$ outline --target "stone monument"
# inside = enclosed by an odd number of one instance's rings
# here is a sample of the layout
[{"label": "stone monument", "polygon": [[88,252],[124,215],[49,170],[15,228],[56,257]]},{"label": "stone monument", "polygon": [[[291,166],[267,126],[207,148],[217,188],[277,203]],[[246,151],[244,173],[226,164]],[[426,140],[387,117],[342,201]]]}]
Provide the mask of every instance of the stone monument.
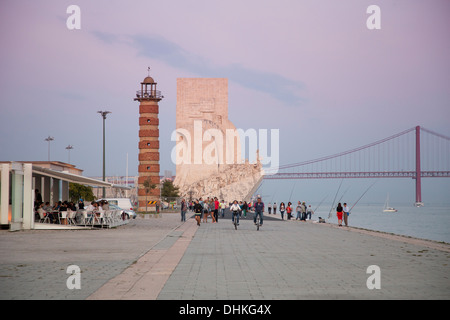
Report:
[{"label": "stone monument", "polygon": [[176,161],[176,178],[174,182],[179,188],[181,196],[188,198],[211,197],[215,196],[228,202],[235,200],[248,200],[262,180],[262,167],[258,157],[256,163],[252,164],[241,158],[241,145],[238,132],[233,124],[228,118],[228,80],[224,78],[178,78],[177,83],[176,134],[172,139],[176,141],[176,147],[173,151],[172,159]]}]

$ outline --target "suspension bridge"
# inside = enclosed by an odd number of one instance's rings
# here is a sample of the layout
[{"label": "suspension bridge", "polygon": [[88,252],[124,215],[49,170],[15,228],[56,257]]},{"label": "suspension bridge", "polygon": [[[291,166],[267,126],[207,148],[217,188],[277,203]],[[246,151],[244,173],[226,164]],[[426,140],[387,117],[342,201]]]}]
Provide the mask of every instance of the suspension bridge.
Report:
[{"label": "suspension bridge", "polygon": [[422,127],[417,126],[399,133],[363,146],[339,153],[306,161],[279,166],[275,174],[271,174],[271,170],[267,170],[264,179],[322,179],[345,178],[411,178],[415,180],[416,193],[415,198],[415,206],[423,206],[421,191],[421,179],[433,177],[450,177],[450,137],[435,132]]}]

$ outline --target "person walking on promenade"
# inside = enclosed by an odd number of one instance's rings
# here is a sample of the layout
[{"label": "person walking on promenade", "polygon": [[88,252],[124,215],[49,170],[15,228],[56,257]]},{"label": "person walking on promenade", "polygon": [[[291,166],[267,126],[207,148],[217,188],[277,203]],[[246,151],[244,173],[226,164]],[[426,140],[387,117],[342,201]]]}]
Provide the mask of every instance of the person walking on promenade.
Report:
[{"label": "person walking on promenade", "polygon": [[301,220],[301,201],[298,201],[298,203],[296,209],[296,220]]},{"label": "person walking on promenade", "polygon": [[270,202],[268,205],[268,214],[271,214],[272,206],[272,205]]},{"label": "person walking on promenade", "polygon": [[[200,198],[199,201],[198,201],[202,208],[202,210],[201,214],[203,222],[207,223],[207,209],[206,211],[207,206],[203,200],[204,199]],[[195,207],[194,210],[195,212]]]},{"label": "person walking on promenade", "polygon": [[185,199],[182,199],[181,206],[181,221],[184,222],[186,221],[186,213],[188,208]]},{"label": "person walking on promenade", "polygon": [[203,207],[199,202],[198,200],[195,200],[195,203],[193,209],[194,209],[195,217],[196,222],[197,220],[197,225],[200,226],[200,222],[202,214],[203,214]]},{"label": "person walking on promenade", "polygon": [[311,215],[315,213],[313,211],[310,204],[307,209],[306,215],[309,220],[311,220]]},{"label": "person walking on promenade", "polygon": [[336,208],[337,213],[338,223],[339,226],[342,226],[343,211],[343,207],[342,207],[341,203],[338,203],[337,210]]},{"label": "person walking on promenade", "polygon": [[276,213],[277,205],[275,201],[273,204],[273,213],[275,216]]},{"label": "person walking on promenade", "polygon": [[223,199],[220,204],[221,215],[223,219],[224,216],[226,205]]},{"label": "person walking on promenade", "polygon": [[261,227],[263,224],[263,220],[264,204],[262,201],[261,197],[259,197],[258,196],[257,201],[254,205],[255,212],[254,217],[254,222],[256,226],[256,219],[259,214],[260,218],[260,223]]},{"label": "person walking on promenade", "polygon": [[305,202],[302,202],[301,206],[301,210],[302,218],[301,220],[306,221],[306,206]]},{"label": "person walking on promenade", "polygon": [[248,210],[248,205],[246,201],[245,200],[242,207],[243,213],[243,217],[246,218],[246,214]]},{"label": "person walking on promenade", "polygon": [[240,209],[239,210],[239,215],[241,218],[243,211],[243,202],[241,201],[240,200],[238,204]]},{"label": "person walking on promenade", "polygon": [[[285,206],[284,202],[281,202],[279,208],[279,210],[283,221],[283,219],[285,210]],[[288,215],[287,220],[291,220],[290,219]]]},{"label": "person walking on promenade", "polygon": [[214,200],[214,217],[216,222],[218,222],[218,218],[219,214],[218,215],[219,209],[219,205],[220,205],[217,197],[215,197]]},{"label": "person walking on promenade", "polygon": [[291,207],[292,203],[290,202],[288,202],[288,204],[286,208],[286,212],[288,216],[289,221],[292,217],[292,209]]},{"label": "person walking on promenade", "polygon": [[239,224],[239,215],[240,207],[237,201],[238,200],[234,200],[232,205],[230,206],[230,210],[232,214],[232,222],[234,225],[234,219],[236,219],[236,222],[238,226]]},{"label": "person walking on promenade", "polygon": [[343,215],[345,226],[348,226],[348,217],[350,213],[350,210],[348,206],[347,207],[347,203],[344,203],[343,212],[344,212]]},{"label": "person walking on promenade", "polygon": [[216,223],[217,222],[215,218],[215,203],[213,198],[211,198],[209,202],[208,208],[209,210],[208,209],[209,214],[212,218],[212,223]]}]

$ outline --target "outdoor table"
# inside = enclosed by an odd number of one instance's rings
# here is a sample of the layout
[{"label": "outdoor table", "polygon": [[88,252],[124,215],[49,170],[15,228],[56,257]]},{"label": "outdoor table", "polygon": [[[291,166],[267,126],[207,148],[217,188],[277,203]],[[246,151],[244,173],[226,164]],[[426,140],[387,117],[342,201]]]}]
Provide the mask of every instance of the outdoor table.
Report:
[{"label": "outdoor table", "polygon": [[59,211],[51,211],[46,213],[50,218],[52,224],[54,222],[52,221],[57,221],[59,224]]}]

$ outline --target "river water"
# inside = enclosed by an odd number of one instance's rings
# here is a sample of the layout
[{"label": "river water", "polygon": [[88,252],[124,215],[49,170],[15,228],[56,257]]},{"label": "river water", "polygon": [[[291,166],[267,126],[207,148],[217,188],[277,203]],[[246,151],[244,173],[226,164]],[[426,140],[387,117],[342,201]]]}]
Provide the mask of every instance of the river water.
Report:
[{"label": "river water", "polygon": [[[369,205],[358,205],[353,208],[349,217],[349,225],[357,227],[403,235],[419,238],[445,242],[450,243],[450,206],[433,206],[415,207],[411,205],[396,206],[392,204],[399,212],[389,213],[383,212],[383,204]],[[328,219],[329,210],[324,208],[315,213],[313,219],[317,220],[319,216],[326,219],[330,223],[337,223],[336,213],[334,211],[331,219]]]}]

